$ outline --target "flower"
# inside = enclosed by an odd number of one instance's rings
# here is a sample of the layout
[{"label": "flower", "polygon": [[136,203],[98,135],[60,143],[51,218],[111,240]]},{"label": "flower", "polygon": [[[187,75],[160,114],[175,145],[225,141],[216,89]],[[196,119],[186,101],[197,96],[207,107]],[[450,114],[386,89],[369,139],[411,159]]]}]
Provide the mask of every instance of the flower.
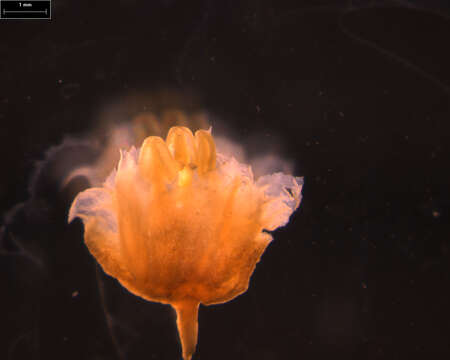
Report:
[{"label": "flower", "polygon": [[272,238],[268,232],[286,224],[300,202],[303,179],[279,173],[263,176],[255,181],[250,166],[241,164],[233,158],[217,154],[211,131],[197,130],[194,136],[188,128],[176,126],[170,129],[166,141],[154,136],[146,138],[139,150],[122,151],[117,169],[112,172],[101,188],[90,188],[77,195],[69,211],[69,222],[79,216],[85,225],[85,243],[106,273],[114,277],[131,292],[147,300],[170,304],[177,310],[177,322],[183,349],[183,359],[190,359],[196,348],[198,306],[227,302],[246,291],[256,264]]}]

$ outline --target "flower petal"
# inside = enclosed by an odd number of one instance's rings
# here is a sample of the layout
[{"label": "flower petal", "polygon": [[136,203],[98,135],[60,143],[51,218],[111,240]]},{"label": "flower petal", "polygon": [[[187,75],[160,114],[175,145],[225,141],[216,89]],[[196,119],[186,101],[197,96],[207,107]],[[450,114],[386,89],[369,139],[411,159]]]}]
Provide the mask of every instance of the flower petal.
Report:
[{"label": "flower petal", "polygon": [[262,214],[264,229],[272,231],[279,227],[286,225],[289,220],[290,215],[298,208],[301,200],[301,191],[303,183],[303,177],[295,177],[281,173],[274,173],[276,174],[262,176],[257,180],[256,185],[264,190],[265,195],[269,198]]}]

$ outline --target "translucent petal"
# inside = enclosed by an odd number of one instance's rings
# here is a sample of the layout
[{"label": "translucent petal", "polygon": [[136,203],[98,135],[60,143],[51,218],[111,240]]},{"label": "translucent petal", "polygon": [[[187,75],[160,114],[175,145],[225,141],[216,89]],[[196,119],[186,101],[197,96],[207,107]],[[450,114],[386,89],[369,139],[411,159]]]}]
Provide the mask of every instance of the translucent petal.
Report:
[{"label": "translucent petal", "polygon": [[276,174],[262,176],[257,180],[256,185],[264,190],[265,195],[268,197],[268,202],[266,205],[262,216],[264,225],[264,229],[272,231],[279,227],[287,224],[290,216],[299,206],[301,199],[301,191],[303,182],[303,178],[290,176],[283,173],[274,173]]},{"label": "translucent petal", "polygon": [[76,217],[80,217],[85,223],[92,218],[96,218],[97,222],[106,229],[108,229],[113,232],[117,232],[118,229],[116,216],[112,208],[112,200],[110,192],[101,188],[92,188],[78,194],[78,195],[73,202],[69,212],[68,221],[69,223]]}]

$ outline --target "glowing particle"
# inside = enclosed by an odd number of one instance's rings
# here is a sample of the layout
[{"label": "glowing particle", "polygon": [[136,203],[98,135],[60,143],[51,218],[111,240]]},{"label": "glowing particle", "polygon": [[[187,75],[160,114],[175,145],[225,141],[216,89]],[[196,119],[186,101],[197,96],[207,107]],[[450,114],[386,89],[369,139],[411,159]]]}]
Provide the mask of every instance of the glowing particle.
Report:
[{"label": "glowing particle", "polygon": [[170,129],[166,141],[159,137],[147,137],[139,150],[123,151],[118,165],[101,188],[91,188],[79,194],[74,200],[69,213],[69,222],[78,216],[83,220],[85,228],[85,243],[106,273],[114,277],[131,292],[147,300],[169,304],[177,311],[177,324],[185,360],[191,359],[197,343],[197,321],[199,304],[216,304],[226,302],[245,292],[256,264],[273,237],[266,233],[286,224],[291,214],[300,205],[303,180],[281,173],[262,176],[255,181],[250,167],[240,163],[233,158],[216,153],[215,143],[210,131],[200,130],[193,135],[189,128],[177,126]]}]

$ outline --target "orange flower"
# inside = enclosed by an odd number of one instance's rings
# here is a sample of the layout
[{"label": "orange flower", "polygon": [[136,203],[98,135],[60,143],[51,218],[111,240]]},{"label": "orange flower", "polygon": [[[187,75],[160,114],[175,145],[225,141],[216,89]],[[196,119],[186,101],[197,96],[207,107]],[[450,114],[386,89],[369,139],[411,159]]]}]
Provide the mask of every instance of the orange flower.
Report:
[{"label": "orange flower", "polygon": [[161,137],[148,137],[140,148],[122,152],[117,169],[108,177],[102,188],[92,188],[80,193],[74,200],[69,213],[69,222],[79,216],[84,222],[86,244],[106,273],[114,277],[131,292],[145,299],[172,305],[177,313],[177,323],[185,360],[191,359],[197,343],[197,316],[200,303],[207,305],[227,302],[246,291],[256,264],[272,238],[265,230],[271,231],[287,223],[290,215],[300,204],[302,179],[279,173],[263,176],[254,182],[251,167],[239,163],[234,159],[216,153],[215,144],[210,131],[200,130],[193,135],[187,127],[171,127],[165,142]]}]

